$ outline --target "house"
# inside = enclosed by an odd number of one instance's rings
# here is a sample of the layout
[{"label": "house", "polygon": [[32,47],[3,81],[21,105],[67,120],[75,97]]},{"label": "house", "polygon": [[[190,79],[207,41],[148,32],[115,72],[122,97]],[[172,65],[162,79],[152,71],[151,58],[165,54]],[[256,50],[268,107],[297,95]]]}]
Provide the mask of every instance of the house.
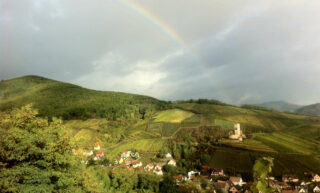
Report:
[{"label": "house", "polygon": [[153,172],[158,175],[163,175],[163,173],[161,169],[154,169]]},{"label": "house", "polygon": [[143,171],[144,170],[143,166],[141,166],[137,169],[140,171]]},{"label": "house", "polygon": [[176,166],[176,162],[175,159],[170,159],[170,162],[169,160],[168,165],[175,166]]},{"label": "house", "polygon": [[170,153],[166,153],[165,156],[165,158],[169,158],[167,159],[172,158],[172,155]]},{"label": "house", "polygon": [[187,181],[188,178],[187,177],[182,175],[177,175],[179,176],[173,176],[173,177],[175,180],[177,184],[178,184],[184,181]]},{"label": "house", "polygon": [[102,151],[98,151],[97,153],[96,151],[96,156],[102,158],[100,157],[104,157],[105,156],[103,152]]},{"label": "house", "polygon": [[121,152],[121,158],[126,159],[130,157],[131,153],[131,151],[130,151],[125,150]]},{"label": "house", "polygon": [[280,192],[282,191],[280,190],[286,189],[290,187],[286,182],[282,182],[276,181],[272,183],[271,186],[272,187],[276,189]]},{"label": "house", "polygon": [[200,176],[200,172],[196,171],[192,171],[188,172],[188,180],[194,179],[196,176]]},{"label": "house", "polygon": [[157,165],[153,168],[156,170],[162,170],[163,164],[160,163],[156,164]]},{"label": "house", "polygon": [[100,151],[100,145],[99,144],[95,144],[94,146],[94,150],[98,151],[99,149]]},{"label": "house", "polygon": [[246,183],[244,182],[243,181],[241,177],[235,177],[231,176],[229,179],[230,182],[235,186],[239,185],[240,186],[244,185]]},{"label": "house", "polygon": [[124,162],[123,158],[119,157],[120,158],[117,158],[114,160],[115,164],[122,164]]},{"label": "house", "polygon": [[317,186],[315,186],[313,190],[314,193],[319,193],[320,192],[320,188]]},{"label": "house", "polygon": [[103,157],[105,156],[103,152],[102,151],[98,151],[96,154],[96,156],[94,158],[95,162],[97,160],[99,160]]},{"label": "house", "polygon": [[137,152],[131,152],[130,155],[132,158],[137,159],[140,157],[139,153]]},{"label": "house", "polygon": [[144,169],[148,171],[150,171],[154,169],[154,164],[152,163],[150,163],[146,165]]},{"label": "house", "polygon": [[292,174],[287,174],[282,176],[282,181],[287,182],[295,182],[293,183],[299,182],[299,180],[297,176]]},{"label": "house", "polygon": [[320,182],[320,176],[317,174],[313,174],[312,177],[313,177],[312,180],[314,182]]},{"label": "house", "polygon": [[[132,161],[128,159],[124,160],[125,165],[129,166],[130,165],[132,164]],[[122,158],[121,157],[121,159],[122,159]]]},{"label": "house", "polygon": [[140,161],[132,161],[132,166],[133,168],[137,168],[142,166],[142,162]]},{"label": "house", "polygon": [[282,190],[282,193],[299,193],[299,190],[295,189],[293,190]]},{"label": "house", "polygon": [[213,187],[214,185],[215,189],[220,189],[221,191],[226,193],[227,191],[228,193],[229,185],[226,181],[219,181],[217,182],[213,182]]},{"label": "house", "polygon": [[81,154],[88,157],[92,155],[93,155],[93,151],[91,150],[86,150]]},{"label": "house", "polygon": [[244,141],[242,140],[246,138],[246,137],[241,130],[240,125],[240,123],[236,123],[234,126],[234,131],[229,133],[229,139],[237,140],[242,141]]},{"label": "house", "polygon": [[308,193],[308,189],[306,188],[300,188],[299,191],[299,193]]},{"label": "house", "polygon": [[211,173],[211,176],[224,176],[224,172],[223,169],[213,169]]},{"label": "house", "polygon": [[230,193],[240,193],[240,191],[234,186],[232,186],[229,190]]}]

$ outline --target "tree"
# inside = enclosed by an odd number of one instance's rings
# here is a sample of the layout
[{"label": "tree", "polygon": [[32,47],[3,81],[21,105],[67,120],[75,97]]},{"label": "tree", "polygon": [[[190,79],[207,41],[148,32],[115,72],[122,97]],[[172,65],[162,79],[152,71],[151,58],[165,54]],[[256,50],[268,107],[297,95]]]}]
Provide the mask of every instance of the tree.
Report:
[{"label": "tree", "polygon": [[271,171],[272,171],[273,163],[274,158],[270,157],[262,157],[264,158],[259,158],[255,163],[253,168],[253,172],[254,182],[252,186],[251,185],[251,190],[255,193],[261,192],[264,193],[269,193],[273,192],[273,190],[269,185],[268,179],[267,178]]},{"label": "tree", "polygon": [[177,186],[172,176],[168,175],[165,175],[163,180],[160,184],[160,192],[167,193],[173,193],[177,192]]},{"label": "tree", "polygon": [[4,192],[100,192],[99,183],[93,180],[95,177],[86,177],[89,173],[85,170],[83,165],[79,164],[79,160],[73,155],[72,150],[73,146],[65,135],[61,120],[53,118],[50,124],[47,120],[37,117],[37,112],[33,110],[31,105],[26,106],[12,111],[8,113],[0,113],[0,189]]}]

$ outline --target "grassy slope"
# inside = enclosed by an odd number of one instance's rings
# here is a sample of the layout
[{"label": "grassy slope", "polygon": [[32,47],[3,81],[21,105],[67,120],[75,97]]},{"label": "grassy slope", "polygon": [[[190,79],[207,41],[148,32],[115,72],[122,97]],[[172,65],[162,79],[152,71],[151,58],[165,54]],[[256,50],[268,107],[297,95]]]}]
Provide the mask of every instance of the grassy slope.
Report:
[{"label": "grassy slope", "polygon": [[210,154],[212,159],[209,165],[216,167],[220,167],[228,169],[231,171],[246,172],[250,172],[254,163],[254,160],[260,156],[270,155],[276,158],[275,163],[275,175],[281,175],[281,173],[300,173],[311,170],[319,172],[320,158],[320,143],[319,141],[320,117],[312,117],[294,114],[283,113],[275,111],[267,111],[247,109],[231,106],[209,105],[189,103],[184,103],[175,105],[180,109],[189,110],[195,113],[199,113],[206,117],[206,124],[218,122],[214,120],[221,120],[241,123],[241,127],[246,131],[253,134],[251,138],[242,143],[234,142],[229,140],[225,140],[220,143],[226,147],[218,147],[214,152]]},{"label": "grassy slope", "polygon": [[156,110],[164,107],[166,103],[150,97],[138,95],[115,92],[111,92],[97,91],[83,88],[75,85],[52,80],[36,76],[24,76],[26,77],[17,78],[0,82],[0,110],[4,110],[15,107],[19,107],[32,102],[39,111],[40,115],[51,117],[54,116],[62,116],[67,119],[85,117],[104,117],[110,112],[115,113],[117,117],[124,116],[127,118],[139,117],[139,110],[143,108],[147,109],[147,113],[155,112]]},{"label": "grassy slope", "polygon": [[195,114],[188,111],[184,111],[179,109],[171,109],[163,111],[162,111],[158,113],[157,114],[155,117],[155,122],[180,122],[190,117]]}]

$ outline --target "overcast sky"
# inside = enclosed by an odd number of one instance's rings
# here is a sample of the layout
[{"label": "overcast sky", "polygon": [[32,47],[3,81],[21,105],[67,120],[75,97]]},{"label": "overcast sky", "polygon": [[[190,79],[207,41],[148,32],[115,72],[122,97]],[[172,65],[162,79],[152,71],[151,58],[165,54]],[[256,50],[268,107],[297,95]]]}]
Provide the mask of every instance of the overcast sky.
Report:
[{"label": "overcast sky", "polygon": [[0,0],[0,79],[6,79],[33,74],[80,85],[91,89],[120,91],[147,95],[162,99],[171,100],[195,98],[214,98],[231,104],[254,103],[276,100],[284,100],[299,104],[320,103],[320,0],[269,0],[264,2],[255,0],[250,1],[222,0],[97,0]]}]

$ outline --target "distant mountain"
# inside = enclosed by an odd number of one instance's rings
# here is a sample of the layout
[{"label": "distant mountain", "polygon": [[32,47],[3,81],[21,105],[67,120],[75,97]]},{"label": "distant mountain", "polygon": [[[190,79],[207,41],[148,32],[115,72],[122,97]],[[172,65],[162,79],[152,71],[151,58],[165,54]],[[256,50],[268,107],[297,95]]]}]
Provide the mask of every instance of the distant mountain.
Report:
[{"label": "distant mountain", "polygon": [[295,112],[300,114],[309,115],[313,115],[320,116],[320,103],[316,103],[316,104],[309,105],[301,107],[302,108],[296,109],[296,111]]},{"label": "distant mountain", "polygon": [[270,101],[272,102],[267,102],[258,104],[254,104],[256,105],[265,107],[269,109],[272,109],[280,111],[295,112],[295,110],[296,110],[302,107],[301,105],[298,105],[290,103],[283,101]]},{"label": "distant mountain", "polygon": [[53,117],[54,116],[66,119],[103,117],[115,120],[119,120],[124,118],[131,119],[135,119],[144,118],[145,116],[149,116],[154,112],[166,108],[167,102],[163,101],[147,96],[107,91],[99,91],[83,88],[79,86],[42,77],[36,76],[26,76],[17,78],[9,80],[0,81],[0,110],[2,111],[32,103],[41,116]]}]

